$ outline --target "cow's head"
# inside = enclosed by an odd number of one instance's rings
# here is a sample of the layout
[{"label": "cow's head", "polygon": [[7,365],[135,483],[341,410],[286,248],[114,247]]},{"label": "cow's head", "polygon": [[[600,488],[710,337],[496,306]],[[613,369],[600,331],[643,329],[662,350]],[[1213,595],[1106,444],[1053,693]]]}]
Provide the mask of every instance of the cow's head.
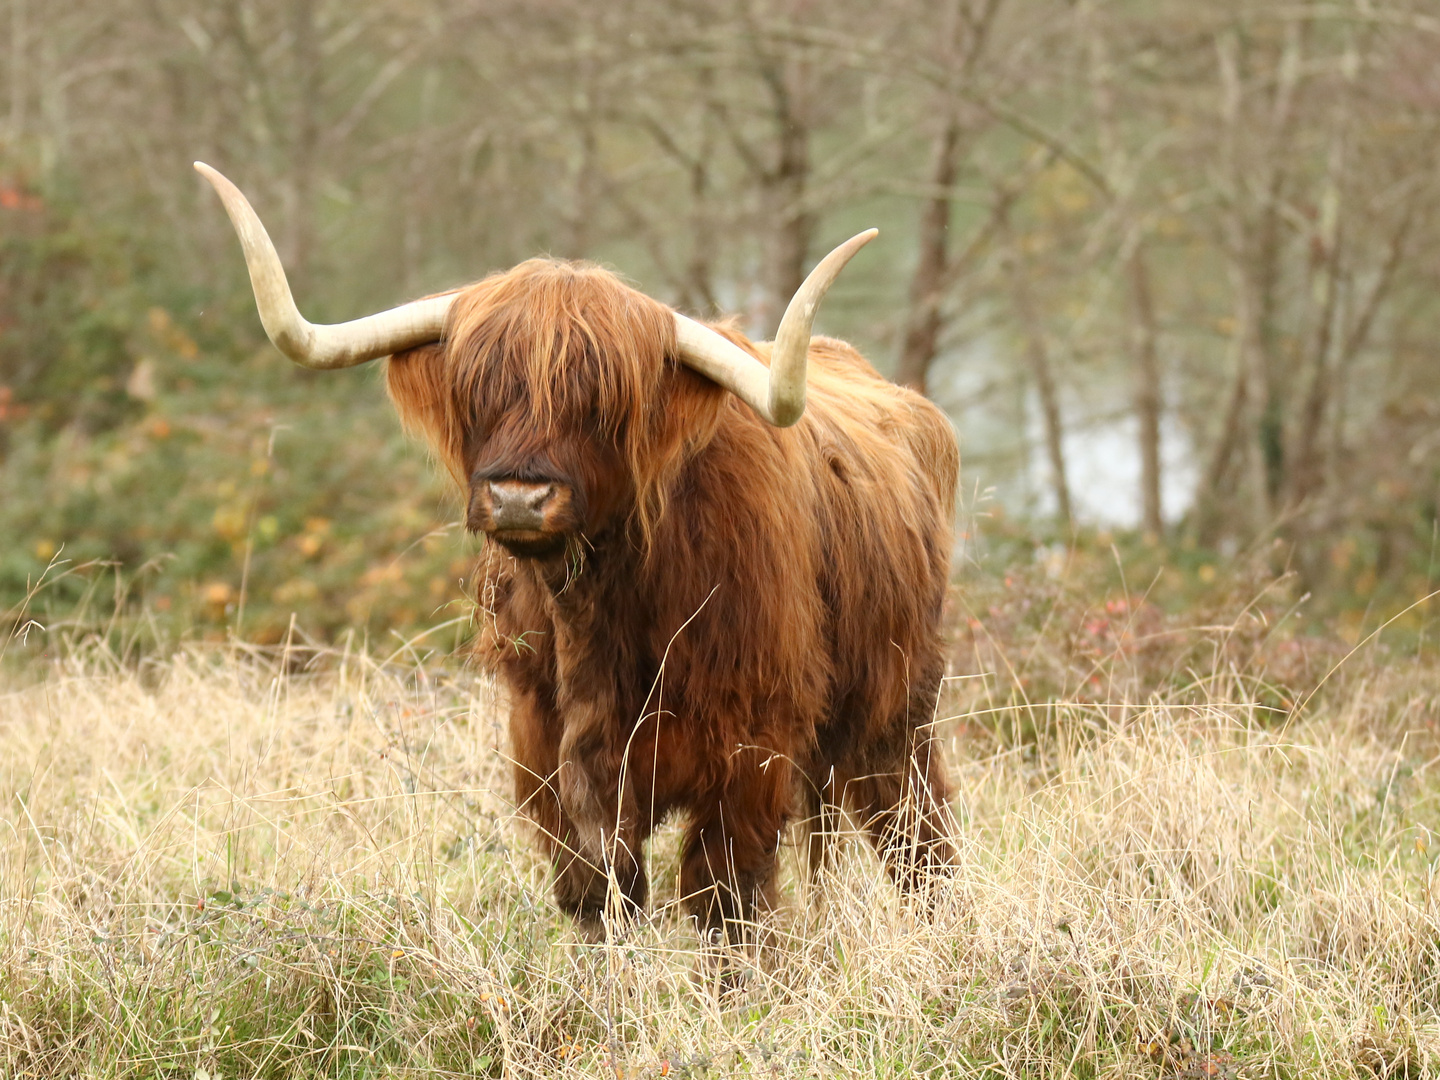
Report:
[{"label": "cow's head", "polygon": [[655,519],[667,469],[685,459],[687,448],[707,439],[725,391],[677,362],[673,312],[600,268],[582,263],[534,259],[455,293],[442,341],[394,354],[386,371],[390,395],[406,425],[425,436],[467,495],[467,527],[492,537],[517,556],[558,557],[580,535],[593,542],[617,525],[633,518],[646,528]]},{"label": "cow's head", "polygon": [[518,556],[557,557],[579,536],[593,539],[623,521],[636,520],[647,535],[662,509],[667,477],[712,430],[724,390],[736,394],[767,423],[787,427],[803,414],[809,330],[821,298],[847,261],[876,234],[870,229],[835,249],[811,273],[787,309],[766,364],[735,341],[658,303],[594,265],[537,258],[471,286],[344,324],[321,326],[305,322],[296,309],[277,254],[258,218],[239,190],[216,171],[198,162],[196,167],[218,191],[242,242],[262,321],[275,346],[303,367],[337,369],[389,355],[388,388],[404,422],[427,437],[442,462],[467,492],[467,527],[492,537]]}]

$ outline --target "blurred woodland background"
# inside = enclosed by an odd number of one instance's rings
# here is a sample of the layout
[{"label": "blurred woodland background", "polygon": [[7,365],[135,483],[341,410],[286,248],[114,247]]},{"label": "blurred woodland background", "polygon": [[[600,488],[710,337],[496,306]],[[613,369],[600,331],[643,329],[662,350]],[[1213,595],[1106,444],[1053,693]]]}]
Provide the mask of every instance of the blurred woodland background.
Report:
[{"label": "blurred woodland background", "polygon": [[327,374],[297,370],[264,340],[230,223],[189,162],[213,163],[245,189],[276,238],[302,310],[317,322],[355,317],[545,252],[609,263],[649,293],[698,315],[732,314],[763,336],[816,256],[866,225],[883,231],[832,292],[819,329],[857,342],[884,372],[925,390],[955,417],[964,456],[961,574],[1061,574],[1086,559],[1183,604],[1239,565],[1289,571],[1319,617],[1353,623],[1402,610],[1433,587],[1440,472],[1440,13],[1429,0],[270,0],[2,0],[0,27],[0,609],[15,614],[47,567],[54,582],[28,610],[62,610],[98,587],[171,626],[276,641],[291,622],[326,638],[354,626],[375,635],[458,619],[473,546],[423,452],[400,435],[374,368]]}]

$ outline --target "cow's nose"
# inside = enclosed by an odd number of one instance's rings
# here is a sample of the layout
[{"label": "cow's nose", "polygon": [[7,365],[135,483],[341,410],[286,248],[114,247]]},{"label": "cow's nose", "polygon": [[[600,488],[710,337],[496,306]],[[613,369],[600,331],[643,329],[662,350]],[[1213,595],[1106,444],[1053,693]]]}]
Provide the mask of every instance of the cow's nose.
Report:
[{"label": "cow's nose", "polygon": [[543,531],[545,527],[545,508],[555,493],[555,485],[551,483],[532,483],[517,481],[492,481],[489,486],[492,505],[492,517],[496,531]]}]

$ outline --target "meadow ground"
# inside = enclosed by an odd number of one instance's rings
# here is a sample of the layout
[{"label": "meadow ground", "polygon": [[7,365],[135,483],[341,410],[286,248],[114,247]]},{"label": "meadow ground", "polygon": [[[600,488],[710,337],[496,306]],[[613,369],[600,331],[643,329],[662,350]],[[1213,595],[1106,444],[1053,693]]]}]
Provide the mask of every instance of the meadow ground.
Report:
[{"label": "meadow ground", "polygon": [[[118,662],[104,645],[81,642],[7,666],[0,698],[0,1076],[185,1078],[446,1076],[763,1077],[1343,1077],[1440,1076],[1440,915],[1434,894],[1440,776],[1440,673],[1430,661],[1355,655],[1308,701],[1234,659],[1235,624],[1192,631],[1208,648],[1148,689],[1122,679],[1124,641],[1033,706],[1017,658],[974,647],[947,689],[942,710],[961,816],[960,865],[929,913],[900,900],[864,844],[849,843],[816,897],[806,897],[791,849],[762,951],[728,957],[730,976],[719,981],[675,905],[673,826],[651,848],[656,911],[622,939],[585,945],[549,901],[546,869],[508,802],[503,705],[490,679],[455,662],[357,652],[185,647],[157,659]],[[1116,636],[1114,606],[1105,625],[1078,620],[1071,650]]]}]

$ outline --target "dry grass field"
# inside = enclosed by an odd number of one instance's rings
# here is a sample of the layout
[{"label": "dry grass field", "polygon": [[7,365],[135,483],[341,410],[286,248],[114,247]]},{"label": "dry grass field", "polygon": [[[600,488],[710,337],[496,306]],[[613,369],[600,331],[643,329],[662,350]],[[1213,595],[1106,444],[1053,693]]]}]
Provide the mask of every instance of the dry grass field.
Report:
[{"label": "dry grass field", "polygon": [[955,678],[944,699],[962,829],[961,864],[929,913],[900,900],[863,844],[849,843],[819,895],[807,897],[787,853],[782,897],[758,952],[708,957],[673,905],[675,832],[665,831],[651,850],[657,901],[650,921],[605,944],[583,944],[549,902],[546,870],[508,803],[503,704],[486,675],[409,654],[258,652],[239,646],[182,649],[162,660],[118,662],[103,645],[79,643],[8,667],[0,692],[0,1069],[4,1077],[689,1077],[1412,1077],[1440,1075],[1440,913],[1434,896],[1440,783],[1440,674],[1427,662],[1352,657],[1303,708],[1267,706],[1220,649],[1205,677],[1145,692],[1093,676],[1042,709],[1004,690],[1013,672]]}]

